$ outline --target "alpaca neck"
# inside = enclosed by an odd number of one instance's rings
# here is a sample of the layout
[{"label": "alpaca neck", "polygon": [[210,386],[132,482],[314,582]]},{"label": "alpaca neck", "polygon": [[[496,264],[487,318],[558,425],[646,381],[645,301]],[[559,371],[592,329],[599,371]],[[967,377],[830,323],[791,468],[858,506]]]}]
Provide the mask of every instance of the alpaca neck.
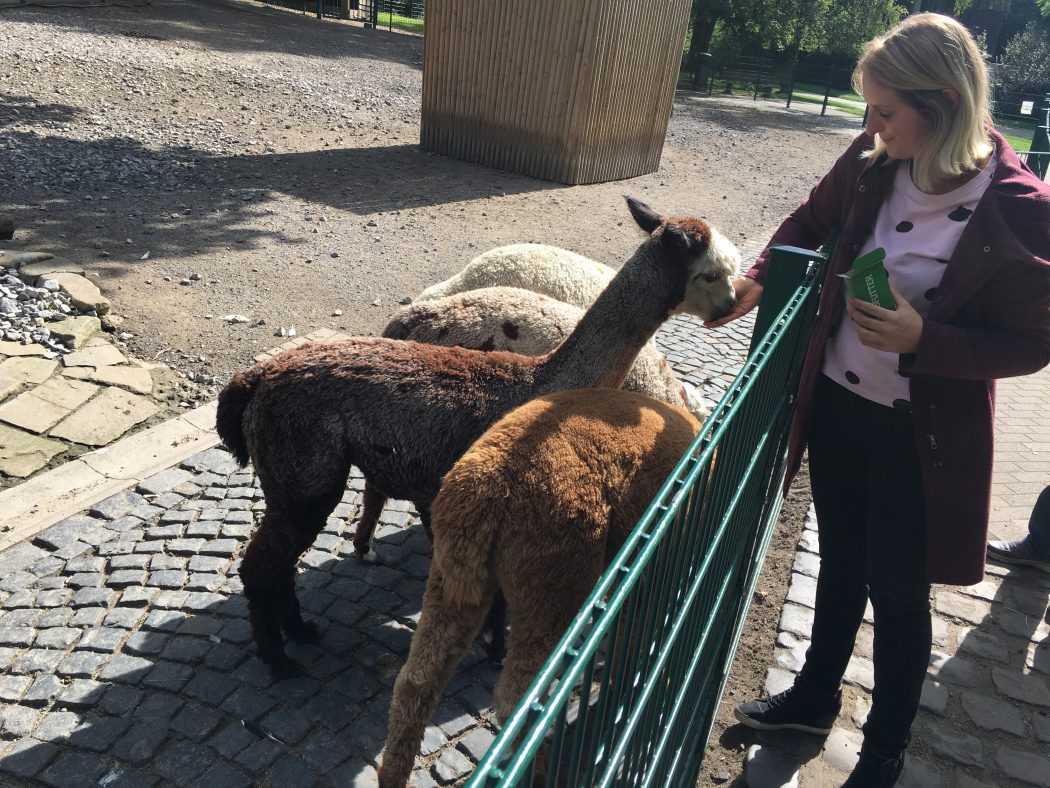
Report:
[{"label": "alpaca neck", "polygon": [[583,316],[570,336],[541,363],[536,376],[538,388],[547,391],[570,388],[621,387],[638,354],[684,297],[685,268],[669,265],[660,259],[648,240],[635,252]]}]

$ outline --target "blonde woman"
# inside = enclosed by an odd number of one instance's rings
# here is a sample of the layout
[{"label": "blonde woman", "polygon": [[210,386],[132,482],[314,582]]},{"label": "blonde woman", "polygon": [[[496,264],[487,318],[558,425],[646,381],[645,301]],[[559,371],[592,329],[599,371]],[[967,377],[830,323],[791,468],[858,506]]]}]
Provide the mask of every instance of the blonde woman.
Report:
[{"label": "blonde woman", "polygon": [[[842,707],[840,685],[868,599],[874,610],[874,690],[860,757],[845,786],[892,786],[901,772],[931,650],[930,583],[973,584],[982,580],[991,485],[995,379],[1035,372],[1050,362],[1050,187],[1035,178],[990,122],[987,72],[980,53],[966,29],[948,16],[918,13],[867,45],[853,79],[869,108],[865,129],[774,235],[771,242],[814,248],[837,226],[842,229],[821,296],[820,314],[805,359],[789,455],[790,479],[807,444],[821,555],[811,643],[803,669],[787,692],[739,705],[735,715],[745,725],[764,730],[792,729],[827,734]],[[841,274],[859,256],[882,246],[896,308],[890,311],[844,297]],[[758,304],[769,258],[765,252],[736,287],[739,306],[733,315],[707,325],[723,325]]]}]

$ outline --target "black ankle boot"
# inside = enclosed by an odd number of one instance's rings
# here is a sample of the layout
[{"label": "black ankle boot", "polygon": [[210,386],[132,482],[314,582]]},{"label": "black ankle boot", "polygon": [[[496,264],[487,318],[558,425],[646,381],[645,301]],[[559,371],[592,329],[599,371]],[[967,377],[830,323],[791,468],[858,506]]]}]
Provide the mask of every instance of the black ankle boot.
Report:
[{"label": "black ankle boot", "polygon": [[849,777],[841,788],[890,788],[896,784],[904,765],[904,753],[902,752],[895,756],[882,754],[862,747],[859,760]]},{"label": "black ankle boot", "polygon": [[799,678],[790,689],[767,698],[752,700],[737,707],[734,712],[737,719],[746,726],[761,730],[796,730],[824,736],[830,732],[841,708],[841,691],[823,695]]}]

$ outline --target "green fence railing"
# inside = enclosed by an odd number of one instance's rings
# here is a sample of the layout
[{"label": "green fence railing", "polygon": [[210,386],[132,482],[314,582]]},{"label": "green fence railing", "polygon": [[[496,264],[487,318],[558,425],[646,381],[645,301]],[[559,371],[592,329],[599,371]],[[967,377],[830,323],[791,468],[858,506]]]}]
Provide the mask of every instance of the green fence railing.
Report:
[{"label": "green fence railing", "polygon": [[787,438],[802,359],[815,315],[826,257],[811,251],[779,246],[773,254],[749,356],[743,368],[628,539],[468,782],[468,787],[546,784],[550,786],[635,786],[694,785],[764,555],[781,507]]}]

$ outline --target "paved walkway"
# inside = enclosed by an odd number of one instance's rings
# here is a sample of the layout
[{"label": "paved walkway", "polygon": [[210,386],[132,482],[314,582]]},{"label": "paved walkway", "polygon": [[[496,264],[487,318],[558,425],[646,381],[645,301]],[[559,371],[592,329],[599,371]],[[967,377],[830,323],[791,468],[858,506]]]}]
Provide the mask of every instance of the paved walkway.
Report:
[{"label": "paved walkway", "polygon": [[[306,668],[306,676],[275,684],[253,653],[237,567],[262,499],[252,474],[236,467],[210,430],[214,412],[206,406],[0,493],[0,514],[10,526],[0,554],[0,782],[13,785],[210,786],[374,785],[374,766],[383,744],[390,693],[417,618],[429,561],[429,546],[413,511],[392,501],[377,532],[378,566],[364,567],[352,559],[351,539],[363,480],[353,477],[342,502],[300,565],[298,584],[303,608],[324,630],[319,644],[288,649]],[[969,590],[938,589],[938,650],[905,785],[1050,785],[1045,743],[1050,740],[1046,675],[1048,669],[1046,603],[1049,576],[995,571],[987,583]],[[475,652],[461,664],[427,733],[413,783],[421,786],[452,783],[469,773],[492,739],[491,692],[497,673]],[[1042,472],[1050,476],[1050,420],[1039,410],[1049,377],[1045,375],[1004,385],[995,533],[1018,536]],[[716,400],[741,364],[751,327],[744,322],[717,333],[703,332],[693,320],[675,319],[657,339],[682,376]],[[813,755],[802,771],[802,785],[837,785],[857,743],[855,721],[846,715],[822,752],[820,741],[767,741],[749,753],[751,785],[792,784],[796,753]],[[770,672],[771,689],[787,681],[805,644],[814,563],[812,532],[802,540],[779,640],[778,668]],[[863,636],[851,678],[851,700],[862,710],[870,683],[870,636]]]}]

